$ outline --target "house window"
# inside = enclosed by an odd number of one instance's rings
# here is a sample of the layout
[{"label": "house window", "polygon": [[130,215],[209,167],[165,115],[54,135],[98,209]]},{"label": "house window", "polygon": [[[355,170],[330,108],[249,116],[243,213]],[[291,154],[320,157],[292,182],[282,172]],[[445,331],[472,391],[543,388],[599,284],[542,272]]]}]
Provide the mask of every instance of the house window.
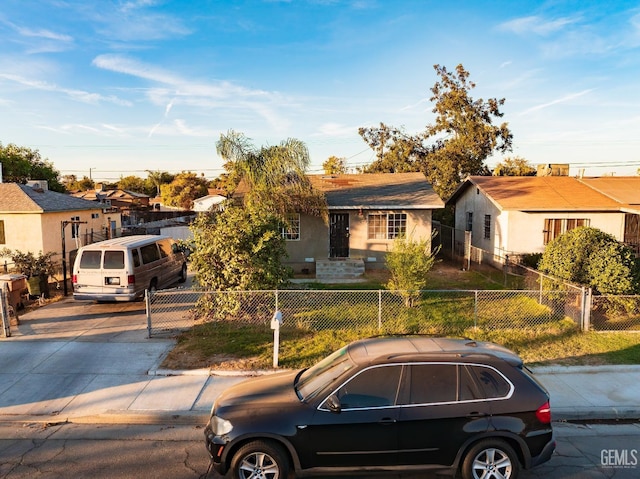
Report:
[{"label": "house window", "polygon": [[466,215],[466,222],[465,231],[472,231],[473,221],[473,212],[467,212]]},{"label": "house window", "polygon": [[388,238],[391,239],[396,239],[394,238],[405,236],[406,232],[406,214],[388,214]]},{"label": "house window", "polygon": [[491,235],[491,215],[484,215],[484,239],[490,239]]},{"label": "house window", "polygon": [[99,213],[92,213],[91,217],[92,219],[96,219],[99,218]]},{"label": "house window", "polygon": [[5,235],[5,229],[4,220],[0,220],[0,244],[6,244]]},{"label": "house window", "polygon": [[368,239],[394,239],[406,234],[407,215],[403,213],[389,213],[387,214],[369,214],[367,219],[368,221]]},{"label": "house window", "polygon": [[368,214],[368,239],[386,239],[386,215],[378,214]]},{"label": "house window", "polygon": [[300,240],[300,214],[292,214],[287,216],[287,224],[281,227],[281,234],[284,239],[288,241],[296,240]]},{"label": "house window", "polygon": [[[72,223],[71,226],[71,238],[75,238],[79,237],[79,231],[80,225],[77,223]],[[75,221],[79,222],[81,217],[77,216],[71,218],[71,221]]]},{"label": "house window", "polygon": [[543,234],[544,245],[547,244],[557,237],[566,232],[578,227],[585,226],[589,226],[591,220],[587,219],[571,219],[553,218],[551,219],[545,219]]}]

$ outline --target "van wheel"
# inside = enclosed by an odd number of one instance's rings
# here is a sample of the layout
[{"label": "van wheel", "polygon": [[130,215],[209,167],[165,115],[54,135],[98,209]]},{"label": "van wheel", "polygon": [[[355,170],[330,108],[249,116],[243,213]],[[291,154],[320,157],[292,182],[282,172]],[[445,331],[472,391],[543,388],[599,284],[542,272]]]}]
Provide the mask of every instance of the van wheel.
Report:
[{"label": "van wheel", "polygon": [[179,278],[179,282],[182,283],[186,282],[187,276],[187,267],[186,263],[182,265],[181,273]]},{"label": "van wheel", "polygon": [[156,293],[157,291],[157,283],[155,279],[153,279],[150,284],[149,287],[149,294],[152,295]]}]

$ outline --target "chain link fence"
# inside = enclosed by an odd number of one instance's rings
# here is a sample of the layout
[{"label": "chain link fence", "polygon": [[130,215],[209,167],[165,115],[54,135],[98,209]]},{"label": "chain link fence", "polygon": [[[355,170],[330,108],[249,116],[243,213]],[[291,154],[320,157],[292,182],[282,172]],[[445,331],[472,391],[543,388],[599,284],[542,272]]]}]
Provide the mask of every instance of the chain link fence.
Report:
[{"label": "chain link fence", "polygon": [[597,331],[619,331],[640,332],[640,296],[636,295],[603,295],[601,296],[593,296],[591,302],[590,329]]},{"label": "chain link fence", "polygon": [[210,321],[235,321],[244,323],[269,325],[275,311],[281,311],[283,318],[283,328],[293,328],[306,331],[339,330],[360,330],[363,335],[413,333],[449,335],[462,335],[470,328],[486,330],[509,329],[530,329],[546,331],[550,328],[583,327],[585,320],[583,295],[578,291],[502,290],[470,291],[448,290],[411,292],[380,290],[290,290],[266,291],[235,291],[219,292],[177,289],[159,291],[147,298],[148,333],[150,337],[187,329],[198,323]]}]

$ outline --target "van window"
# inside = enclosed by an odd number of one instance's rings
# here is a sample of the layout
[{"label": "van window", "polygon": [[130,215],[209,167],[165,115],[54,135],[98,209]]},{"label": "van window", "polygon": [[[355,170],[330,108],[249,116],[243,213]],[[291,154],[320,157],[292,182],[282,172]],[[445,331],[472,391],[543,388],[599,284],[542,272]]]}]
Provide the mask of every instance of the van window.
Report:
[{"label": "van window", "polygon": [[165,258],[166,257],[167,257],[172,253],[171,244],[168,240],[163,240],[158,242],[161,257]]},{"label": "van window", "polygon": [[148,245],[142,246],[140,249],[143,263],[146,264],[159,260],[160,258],[158,250],[156,243],[153,243]]},{"label": "van window", "polygon": [[134,267],[139,267],[141,264],[140,257],[139,253],[137,249],[133,249],[132,252],[133,261]]},{"label": "van window", "polygon": [[84,251],[81,258],[80,265],[80,269],[100,269],[101,260],[102,252],[100,251],[92,251]]},{"label": "van window", "polygon": [[124,269],[124,251],[105,251],[104,256],[104,269]]}]

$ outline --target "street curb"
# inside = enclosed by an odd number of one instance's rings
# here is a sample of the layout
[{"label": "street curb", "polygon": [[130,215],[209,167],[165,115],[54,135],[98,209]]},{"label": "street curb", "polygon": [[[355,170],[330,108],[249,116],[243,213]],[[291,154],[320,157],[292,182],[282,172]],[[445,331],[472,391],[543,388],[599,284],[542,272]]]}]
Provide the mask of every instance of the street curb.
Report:
[{"label": "street curb", "polygon": [[204,427],[209,419],[209,413],[201,411],[128,411],[109,411],[99,414],[86,416],[72,417],[25,415],[0,415],[0,425],[18,424],[22,426],[29,425],[37,425],[44,428],[67,424],[97,424],[134,425],[199,426]]},{"label": "street curb", "polygon": [[567,366],[556,365],[552,366],[528,367],[536,374],[569,374],[573,373],[584,374],[591,374],[612,372],[623,373],[640,373],[640,365],[599,365],[577,366]]},{"label": "street curb", "polygon": [[640,421],[640,408],[636,407],[596,407],[592,406],[586,407],[556,408],[552,406],[552,421],[583,421],[587,422],[592,421],[632,421],[636,420]]},{"label": "street curb", "polygon": [[157,369],[148,371],[146,375],[153,376],[210,376],[233,377],[253,377],[288,371],[288,369],[258,370],[220,370],[208,368],[201,368],[203,369],[185,370]]}]

